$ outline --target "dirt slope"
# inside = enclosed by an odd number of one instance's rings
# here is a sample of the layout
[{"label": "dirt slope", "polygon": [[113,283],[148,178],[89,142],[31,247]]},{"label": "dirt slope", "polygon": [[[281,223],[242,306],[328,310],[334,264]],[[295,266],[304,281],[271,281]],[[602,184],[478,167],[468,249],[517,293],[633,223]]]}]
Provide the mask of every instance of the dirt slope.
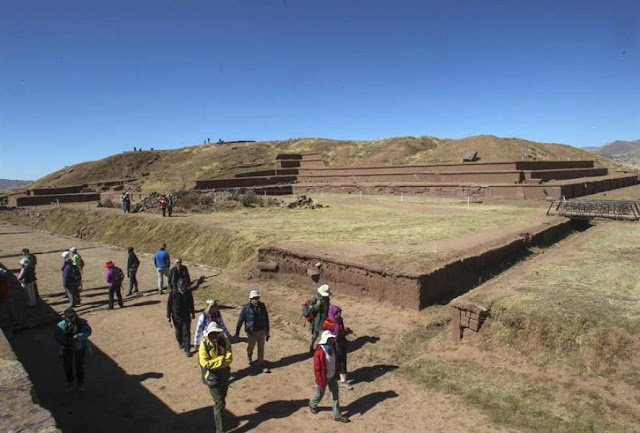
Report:
[{"label": "dirt slope", "polygon": [[616,163],[591,153],[568,145],[538,143],[516,138],[503,138],[487,135],[482,135],[457,140],[428,137],[401,137],[369,141],[346,141],[310,138],[281,141],[200,145],[164,151],[127,152],[102,159],[70,166],[47,175],[34,183],[32,187],[46,187],[74,185],[99,181],[127,178],[137,178],[136,184],[146,191],[165,189],[184,189],[193,187],[196,179],[209,179],[240,172],[275,167],[275,155],[282,153],[299,153],[318,152],[323,154],[327,164],[336,166],[384,164],[403,164],[460,162],[468,150],[477,150],[482,162],[513,160],[597,159],[599,163],[613,167]]}]

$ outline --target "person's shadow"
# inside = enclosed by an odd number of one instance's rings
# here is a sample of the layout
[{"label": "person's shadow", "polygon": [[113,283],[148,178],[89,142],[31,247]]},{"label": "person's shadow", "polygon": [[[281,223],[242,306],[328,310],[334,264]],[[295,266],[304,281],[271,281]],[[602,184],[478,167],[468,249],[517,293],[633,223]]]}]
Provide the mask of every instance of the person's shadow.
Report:
[{"label": "person's shadow", "polygon": [[[254,413],[247,415],[236,417],[228,411],[223,415],[225,430],[230,430],[235,429],[233,433],[241,433],[253,431],[263,422],[272,419],[287,418],[302,408],[308,406],[309,399],[301,399],[299,400],[280,400],[268,402],[257,407]],[[246,419],[247,423],[239,427],[240,423]]]},{"label": "person's shadow", "polygon": [[395,370],[399,368],[399,367],[395,365],[378,364],[372,366],[362,367],[353,371],[349,373],[349,377],[353,380],[352,384],[363,383],[370,383],[387,373]]},{"label": "person's shadow", "polygon": [[355,414],[363,415],[372,408],[379,403],[385,400],[398,397],[398,394],[394,391],[391,390],[382,392],[376,392],[363,396],[356,400],[350,403],[345,409],[348,416],[352,416]]},{"label": "person's shadow", "polygon": [[376,336],[360,336],[348,343],[348,351],[353,352],[363,347],[366,343],[373,344],[379,342],[380,338]]}]

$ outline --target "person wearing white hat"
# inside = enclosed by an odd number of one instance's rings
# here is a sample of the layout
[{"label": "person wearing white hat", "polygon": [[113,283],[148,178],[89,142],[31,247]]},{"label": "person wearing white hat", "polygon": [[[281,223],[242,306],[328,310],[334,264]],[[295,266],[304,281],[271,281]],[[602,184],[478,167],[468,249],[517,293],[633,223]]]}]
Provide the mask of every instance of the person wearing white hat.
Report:
[{"label": "person wearing white hat", "polygon": [[64,263],[61,269],[63,282],[63,286],[69,300],[68,308],[73,308],[77,306],[80,306],[79,283],[81,279],[81,274],[79,269],[72,263],[70,251],[66,251],[61,254],[65,262]]},{"label": "person wearing white hat", "polygon": [[314,354],[314,344],[319,335],[322,330],[322,326],[328,315],[330,303],[331,290],[327,284],[322,284],[317,290],[317,292],[312,299],[310,303],[310,308],[313,319],[310,326],[311,332],[311,336],[309,349],[309,353]]},{"label": "person wearing white hat", "polygon": [[248,339],[247,354],[247,364],[251,365],[253,352],[256,343],[258,347],[258,354],[256,364],[260,365],[264,364],[264,351],[265,341],[269,341],[270,335],[269,318],[267,309],[265,304],[260,301],[260,292],[256,290],[251,290],[249,296],[250,302],[244,305],[240,313],[235,332],[234,339],[238,338],[242,325],[244,324]]},{"label": "person wearing white hat", "polygon": [[314,364],[315,388],[313,397],[310,399],[309,406],[311,413],[316,414],[319,412],[317,406],[324,396],[327,386],[331,394],[332,402],[333,417],[335,421],[349,424],[350,420],[342,415],[339,404],[339,390],[337,378],[335,336],[331,331],[326,330],[321,334],[319,342],[314,354]]},{"label": "person wearing white hat", "polygon": [[25,291],[26,296],[27,300],[26,305],[28,307],[35,307],[37,300],[35,290],[35,273],[32,266],[30,261],[24,257],[20,260],[21,270],[19,274],[18,280]]},{"label": "person wearing white hat", "polygon": [[208,326],[205,333],[205,337],[199,347],[199,363],[203,371],[203,377],[208,387],[213,400],[213,408],[215,427],[217,432],[223,432],[222,415],[222,411],[226,405],[226,398],[229,384],[230,370],[230,365],[233,359],[232,350],[230,341],[224,335],[223,329],[217,323],[212,321]]}]

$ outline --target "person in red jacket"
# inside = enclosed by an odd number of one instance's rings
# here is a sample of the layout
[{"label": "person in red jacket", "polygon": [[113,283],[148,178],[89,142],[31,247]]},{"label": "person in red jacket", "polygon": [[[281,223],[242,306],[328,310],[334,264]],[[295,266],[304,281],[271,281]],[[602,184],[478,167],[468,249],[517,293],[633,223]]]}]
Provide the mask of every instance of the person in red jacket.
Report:
[{"label": "person in red jacket", "polygon": [[167,202],[166,197],[162,195],[159,201],[160,207],[162,211],[162,216],[164,217],[166,216]]},{"label": "person in red jacket", "polygon": [[328,386],[331,393],[333,413],[334,420],[338,422],[347,423],[351,421],[342,415],[339,404],[339,390],[337,378],[336,357],[335,336],[331,331],[325,330],[322,334],[318,345],[315,350],[314,357],[315,389],[313,397],[310,399],[309,406],[311,413],[317,414],[319,411],[317,407],[323,396]]}]

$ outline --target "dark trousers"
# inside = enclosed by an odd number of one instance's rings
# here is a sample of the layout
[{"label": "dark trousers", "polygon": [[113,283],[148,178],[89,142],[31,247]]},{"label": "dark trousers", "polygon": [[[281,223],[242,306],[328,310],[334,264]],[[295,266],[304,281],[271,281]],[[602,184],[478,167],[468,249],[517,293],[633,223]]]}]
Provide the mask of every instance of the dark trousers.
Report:
[{"label": "dark trousers", "polygon": [[123,305],[123,301],[121,291],[121,284],[117,285],[111,286],[109,286],[109,290],[108,294],[109,298],[108,309],[113,309],[114,293],[117,296],[118,304],[122,309]]},{"label": "dark trousers", "polygon": [[162,216],[165,217],[166,213],[166,208],[162,208]]},{"label": "dark trousers", "polygon": [[191,335],[190,331],[191,327],[191,322],[190,318],[184,318],[172,317],[173,322],[174,326],[175,334],[176,339],[180,347],[184,349],[186,353],[190,353],[190,345]]},{"label": "dark trousers", "polygon": [[312,330],[310,341],[310,348],[309,346],[310,353],[313,353],[314,351],[314,344],[317,339],[319,335],[319,331],[316,331]]},{"label": "dark trousers", "polygon": [[128,275],[130,283],[130,286],[128,294],[132,294],[134,292],[138,292],[137,271],[139,270],[136,268],[132,268],[128,269]]},{"label": "dark trousers", "polygon": [[86,351],[86,348],[74,351],[69,347],[64,347],[62,352],[63,362],[67,384],[73,383],[74,379],[74,361],[75,363],[75,377],[78,385],[82,385],[84,381],[84,359]]},{"label": "dark trousers", "polygon": [[209,386],[209,390],[213,400],[213,409],[216,432],[223,432],[222,413],[223,410],[226,406],[226,399],[229,383],[230,368],[227,367],[218,372],[218,383],[212,386]]},{"label": "dark trousers", "polygon": [[168,205],[167,209],[168,213],[168,217],[171,217],[172,215],[173,207],[169,207]]}]

